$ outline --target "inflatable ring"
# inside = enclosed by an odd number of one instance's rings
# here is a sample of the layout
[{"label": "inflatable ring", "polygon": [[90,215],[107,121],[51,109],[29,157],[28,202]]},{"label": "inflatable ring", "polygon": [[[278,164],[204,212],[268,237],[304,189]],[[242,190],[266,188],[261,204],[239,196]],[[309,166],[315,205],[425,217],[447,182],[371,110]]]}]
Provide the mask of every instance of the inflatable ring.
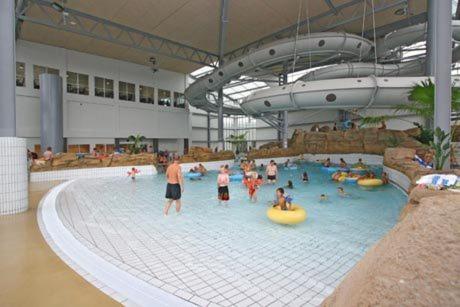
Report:
[{"label": "inflatable ring", "polygon": [[234,174],[229,176],[230,181],[242,181],[244,177],[244,175],[239,173],[238,174]]},{"label": "inflatable ring", "polygon": [[292,225],[300,223],[306,220],[307,214],[305,210],[301,206],[294,204],[291,205],[291,210],[287,211],[288,210],[282,210],[277,207],[272,207],[267,210],[267,217],[272,221],[279,224]]},{"label": "inflatable ring", "polygon": [[383,183],[384,182],[380,179],[362,179],[357,181],[358,185],[366,187],[370,187],[381,186]]},{"label": "inflatable ring", "polygon": [[334,173],[338,171],[340,169],[337,167],[332,166],[328,167],[323,166],[322,165],[321,170],[329,173]]},{"label": "inflatable ring", "polygon": [[200,173],[189,173],[191,172],[185,174],[186,179],[187,178],[195,178],[202,177],[202,174]]},{"label": "inflatable ring", "polygon": [[337,181],[339,182],[343,182],[347,179],[346,175],[341,175],[338,179]]},{"label": "inflatable ring", "polygon": [[368,171],[368,170],[369,169],[365,168],[356,167],[354,168],[349,169],[353,172],[358,173],[364,173]]}]

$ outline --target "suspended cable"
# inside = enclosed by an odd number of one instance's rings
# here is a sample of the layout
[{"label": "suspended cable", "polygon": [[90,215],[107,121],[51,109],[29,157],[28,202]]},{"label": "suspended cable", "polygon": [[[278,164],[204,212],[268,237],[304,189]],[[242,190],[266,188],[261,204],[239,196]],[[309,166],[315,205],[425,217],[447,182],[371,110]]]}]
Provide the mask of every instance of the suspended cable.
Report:
[{"label": "suspended cable", "polygon": [[296,33],[294,44],[294,49],[293,66],[292,71],[294,74],[295,70],[296,63],[297,49],[297,42],[299,33],[300,21],[301,14],[302,8],[302,0],[299,0],[299,5],[297,22]]},{"label": "suspended cable", "polygon": [[372,10],[373,28],[373,32],[374,48],[374,52],[375,64],[377,64],[377,50],[376,33],[375,15],[375,13],[374,0],[371,0]]},{"label": "suspended cable", "polygon": [[[363,13],[362,24],[362,28],[361,37],[364,38],[365,23],[367,8],[367,0],[363,0]],[[361,44],[359,52],[359,62],[361,62],[362,58],[362,51],[363,45]]]}]

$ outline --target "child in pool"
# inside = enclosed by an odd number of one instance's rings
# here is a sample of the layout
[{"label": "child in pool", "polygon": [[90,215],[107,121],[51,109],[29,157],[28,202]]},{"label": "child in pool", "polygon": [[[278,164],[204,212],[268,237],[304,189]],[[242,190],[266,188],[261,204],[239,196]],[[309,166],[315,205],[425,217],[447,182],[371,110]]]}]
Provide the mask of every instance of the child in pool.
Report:
[{"label": "child in pool", "polygon": [[288,180],[287,185],[286,184],[285,188],[292,189],[294,188],[293,183],[291,180]]},{"label": "child in pool", "polygon": [[247,187],[248,191],[249,198],[251,202],[257,202],[257,191],[259,188],[263,183],[263,179],[261,175],[257,175],[255,172],[253,176],[249,176],[243,179],[243,184]]},{"label": "child in pool", "polygon": [[128,176],[130,176],[133,182],[135,180],[136,174],[140,173],[140,171],[134,167],[132,167],[131,171],[128,171]]},{"label": "child in pool", "polygon": [[282,210],[288,210],[288,207],[285,196],[284,195],[284,189],[282,188],[278,188],[276,191],[277,201],[273,205],[274,208],[278,207],[279,208]]},{"label": "child in pool", "polygon": [[327,201],[328,200],[328,196],[325,194],[321,194],[320,197],[320,202]]},{"label": "child in pool", "polygon": [[339,196],[344,197],[345,197],[349,194],[345,192],[343,187],[338,187],[338,192]]},{"label": "child in pool", "polygon": [[309,180],[309,178],[307,172],[303,172],[302,179],[303,182],[308,182]]},{"label": "child in pool", "polygon": [[387,184],[389,183],[389,177],[387,173],[385,172],[383,172],[381,177],[382,183],[386,185]]},{"label": "child in pool", "polygon": [[228,172],[226,168],[227,167],[222,167],[218,176],[217,179],[218,196],[219,204],[222,202],[227,202],[229,199],[229,191],[228,186],[230,181]]}]

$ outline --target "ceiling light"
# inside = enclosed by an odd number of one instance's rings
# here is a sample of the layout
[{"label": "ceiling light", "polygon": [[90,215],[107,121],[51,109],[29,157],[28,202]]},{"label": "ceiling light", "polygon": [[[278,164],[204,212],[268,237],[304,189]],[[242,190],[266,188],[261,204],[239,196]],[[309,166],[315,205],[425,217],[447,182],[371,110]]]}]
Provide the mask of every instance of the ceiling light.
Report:
[{"label": "ceiling light", "polygon": [[64,10],[64,6],[56,2],[52,2],[51,5],[51,7],[55,10],[59,12],[63,12]]}]

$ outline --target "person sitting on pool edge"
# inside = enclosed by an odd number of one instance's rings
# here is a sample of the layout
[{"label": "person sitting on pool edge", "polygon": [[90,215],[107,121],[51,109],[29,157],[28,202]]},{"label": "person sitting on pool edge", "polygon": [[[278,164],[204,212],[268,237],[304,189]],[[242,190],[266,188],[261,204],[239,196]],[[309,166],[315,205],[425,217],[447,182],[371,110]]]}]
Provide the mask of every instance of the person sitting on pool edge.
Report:
[{"label": "person sitting on pool edge", "polygon": [[362,168],[362,169],[366,168],[366,165],[363,163],[361,158],[359,158],[358,161],[354,166],[356,168]]},{"label": "person sitting on pool edge", "polygon": [[308,182],[309,180],[308,174],[305,170],[305,172],[303,172],[302,177],[302,181],[304,182]]},{"label": "person sitting on pool edge", "polygon": [[343,158],[340,158],[339,166],[342,168],[346,168],[347,166],[347,164]]}]

